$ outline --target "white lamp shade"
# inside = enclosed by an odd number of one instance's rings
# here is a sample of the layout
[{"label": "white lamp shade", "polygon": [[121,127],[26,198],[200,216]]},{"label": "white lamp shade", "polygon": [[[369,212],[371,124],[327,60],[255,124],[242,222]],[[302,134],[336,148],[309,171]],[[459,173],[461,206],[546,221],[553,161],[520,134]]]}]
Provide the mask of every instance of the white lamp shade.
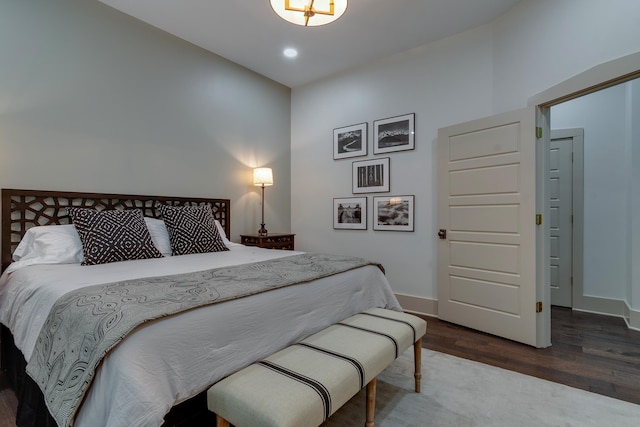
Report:
[{"label": "white lamp shade", "polygon": [[[294,24],[304,26],[321,26],[333,22],[342,16],[347,8],[347,0],[314,0],[313,5],[314,15],[306,19],[304,11],[306,6],[311,4],[311,0],[270,0],[271,6],[278,15],[285,20]],[[331,3],[334,3],[333,14],[327,14],[331,9]]]},{"label": "white lamp shade", "polygon": [[253,181],[255,186],[273,186],[273,177],[271,168],[255,168],[253,171]]}]

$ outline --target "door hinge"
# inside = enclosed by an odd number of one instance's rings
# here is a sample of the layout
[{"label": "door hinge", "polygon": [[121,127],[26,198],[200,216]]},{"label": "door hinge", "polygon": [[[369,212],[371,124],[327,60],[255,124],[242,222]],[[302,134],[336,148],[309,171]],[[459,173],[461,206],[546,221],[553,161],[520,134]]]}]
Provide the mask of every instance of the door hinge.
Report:
[{"label": "door hinge", "polygon": [[540,313],[544,310],[543,309],[542,301],[537,301],[536,304],[536,313]]},{"label": "door hinge", "polygon": [[542,128],[540,127],[536,127],[536,136],[538,139],[542,138],[543,134]]},{"label": "door hinge", "polygon": [[542,214],[536,214],[536,225],[541,225],[542,223]]}]

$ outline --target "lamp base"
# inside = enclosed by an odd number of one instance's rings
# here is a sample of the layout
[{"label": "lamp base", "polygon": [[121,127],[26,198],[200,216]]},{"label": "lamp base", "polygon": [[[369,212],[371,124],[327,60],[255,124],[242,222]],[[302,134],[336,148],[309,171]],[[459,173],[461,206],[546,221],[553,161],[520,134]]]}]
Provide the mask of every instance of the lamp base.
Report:
[{"label": "lamp base", "polygon": [[265,224],[263,223],[262,222],[260,230],[258,230],[258,234],[261,236],[266,236],[268,235],[268,231],[265,227]]}]

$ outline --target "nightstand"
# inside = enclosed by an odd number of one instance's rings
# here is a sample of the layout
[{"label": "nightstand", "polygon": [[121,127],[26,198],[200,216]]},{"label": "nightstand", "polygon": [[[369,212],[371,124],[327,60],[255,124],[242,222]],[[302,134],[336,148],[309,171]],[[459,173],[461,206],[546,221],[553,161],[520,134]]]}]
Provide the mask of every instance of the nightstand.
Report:
[{"label": "nightstand", "polygon": [[261,236],[257,234],[241,235],[241,244],[249,246],[256,246],[262,248],[271,249],[294,250],[294,238],[295,234],[287,234],[271,233],[265,236]]}]

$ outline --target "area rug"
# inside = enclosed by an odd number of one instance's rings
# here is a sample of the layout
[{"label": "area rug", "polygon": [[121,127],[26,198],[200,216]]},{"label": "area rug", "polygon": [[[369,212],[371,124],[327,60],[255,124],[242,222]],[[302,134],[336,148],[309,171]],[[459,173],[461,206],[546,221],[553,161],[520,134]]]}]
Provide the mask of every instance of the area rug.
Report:
[{"label": "area rug", "polygon": [[[580,427],[631,426],[636,427],[640,425],[640,406],[619,400],[484,364],[425,349],[422,354],[423,376],[421,393],[414,393],[413,370],[413,350],[409,349],[378,377],[375,422],[376,427],[420,426],[455,427],[473,426],[510,427],[538,427],[545,426]],[[363,426],[365,418],[365,395],[363,391],[352,399],[329,419],[321,427],[338,427]]]}]

